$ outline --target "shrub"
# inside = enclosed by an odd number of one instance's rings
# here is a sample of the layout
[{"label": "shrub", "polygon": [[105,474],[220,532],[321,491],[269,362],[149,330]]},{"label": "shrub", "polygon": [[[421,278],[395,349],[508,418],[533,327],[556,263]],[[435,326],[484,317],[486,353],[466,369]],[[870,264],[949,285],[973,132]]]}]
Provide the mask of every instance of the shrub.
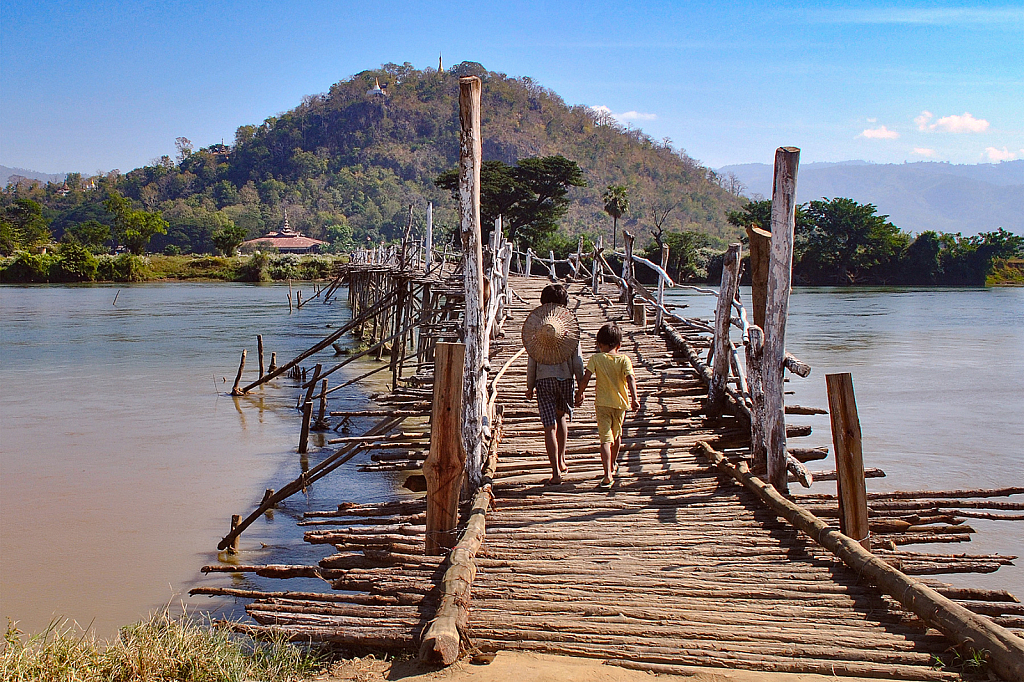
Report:
[{"label": "shrub", "polygon": [[51,254],[31,254],[24,251],[14,253],[14,258],[0,273],[0,282],[17,283],[47,282],[50,278],[50,271],[57,258]]},{"label": "shrub", "polygon": [[308,256],[301,262],[300,276],[304,279],[324,279],[329,277],[333,269],[333,259],[326,256]]},{"label": "shrub", "polygon": [[124,282],[137,282],[145,280],[148,263],[144,257],[126,253],[116,256],[101,256],[98,260],[97,277],[102,280]]},{"label": "shrub", "polygon": [[97,277],[98,259],[84,246],[74,241],[66,241],[61,244],[55,261],[50,269],[50,274],[53,281],[70,282],[92,281]]},{"label": "shrub", "polygon": [[273,259],[269,264],[268,271],[270,278],[277,280],[290,279],[301,279],[300,267],[302,263],[301,257],[295,254],[284,254]]},{"label": "shrub", "polygon": [[164,249],[164,255],[173,256],[180,255],[182,251],[180,247],[174,244],[167,244]]},{"label": "shrub", "polygon": [[255,282],[261,282],[270,281],[271,276],[268,272],[271,260],[268,254],[261,252],[256,252],[247,261],[238,267],[238,278],[240,281]]}]

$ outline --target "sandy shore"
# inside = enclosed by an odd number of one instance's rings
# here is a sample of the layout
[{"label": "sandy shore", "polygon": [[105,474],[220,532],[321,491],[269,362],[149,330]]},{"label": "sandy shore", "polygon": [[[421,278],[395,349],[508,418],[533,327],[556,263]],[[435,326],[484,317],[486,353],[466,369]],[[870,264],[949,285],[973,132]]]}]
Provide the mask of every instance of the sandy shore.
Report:
[{"label": "sandy shore", "polygon": [[350,659],[336,663],[328,672],[315,678],[318,682],[371,682],[401,680],[412,682],[549,682],[648,682],[653,679],[672,680],[687,680],[691,682],[820,682],[842,680],[846,682],[868,682],[862,678],[839,677],[807,674],[771,673],[764,672],[691,667],[685,669],[685,674],[657,674],[645,671],[632,670],[606,663],[601,660],[528,653],[500,652],[488,663],[475,664],[465,659],[446,669],[438,670],[425,666],[414,660],[390,662],[369,657]]}]

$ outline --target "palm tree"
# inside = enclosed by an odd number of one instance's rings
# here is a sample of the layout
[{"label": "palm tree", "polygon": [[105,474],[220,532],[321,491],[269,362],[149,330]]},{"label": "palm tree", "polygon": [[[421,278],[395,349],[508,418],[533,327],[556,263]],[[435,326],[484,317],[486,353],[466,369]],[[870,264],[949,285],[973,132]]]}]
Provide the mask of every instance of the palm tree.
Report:
[{"label": "palm tree", "polygon": [[623,185],[609,185],[602,194],[602,200],[605,202],[604,209],[613,219],[613,250],[615,250],[617,245],[617,220],[629,209],[629,201],[627,187]]}]

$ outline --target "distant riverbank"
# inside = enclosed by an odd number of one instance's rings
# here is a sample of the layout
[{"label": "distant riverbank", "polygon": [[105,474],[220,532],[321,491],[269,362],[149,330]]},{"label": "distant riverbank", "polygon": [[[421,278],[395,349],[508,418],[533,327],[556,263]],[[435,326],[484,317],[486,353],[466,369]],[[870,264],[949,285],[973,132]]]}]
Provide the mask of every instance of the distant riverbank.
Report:
[{"label": "distant riverbank", "polygon": [[293,280],[322,280],[330,278],[336,263],[347,262],[348,256],[259,253],[248,256],[227,257],[204,255],[160,255],[138,256],[129,254],[111,255],[93,255],[79,248],[70,254],[61,249],[50,253],[32,254],[23,252],[0,260],[0,283],[47,283],[191,281],[262,282]]}]

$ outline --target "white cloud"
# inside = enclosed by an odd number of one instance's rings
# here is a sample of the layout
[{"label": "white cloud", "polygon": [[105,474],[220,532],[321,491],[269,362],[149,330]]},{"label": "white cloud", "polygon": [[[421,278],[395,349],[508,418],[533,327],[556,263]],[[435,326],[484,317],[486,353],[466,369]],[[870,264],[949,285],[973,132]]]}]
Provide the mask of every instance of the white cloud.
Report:
[{"label": "white cloud", "polygon": [[914,123],[917,124],[919,130],[924,131],[928,129],[928,124],[932,117],[933,119],[933,114],[928,111],[922,111],[921,114],[914,119]]},{"label": "white cloud", "polygon": [[861,134],[861,136],[871,139],[895,139],[900,137],[900,134],[896,131],[890,130],[884,125],[874,129],[865,129]]},{"label": "white cloud", "polygon": [[1024,19],[1024,10],[1016,7],[908,8],[903,10],[885,6],[884,8],[857,8],[833,10],[821,10],[810,15],[811,19],[832,23],[877,24],[942,25],[962,25],[966,24],[991,25],[999,28],[1010,27]]},{"label": "white cloud", "polygon": [[926,148],[917,148],[915,147],[912,152],[916,155],[926,157],[932,157],[936,156],[936,152],[934,149]]},{"label": "white cloud", "polygon": [[991,161],[1005,161],[1014,160],[1016,156],[1015,152],[1011,152],[1005,147],[1001,150],[994,147],[988,147],[984,150]]},{"label": "white cloud", "polygon": [[928,127],[931,129],[937,129],[945,132],[956,133],[967,133],[971,132],[976,133],[984,132],[990,127],[990,123],[984,119],[976,119],[970,113],[966,112],[962,115],[952,115],[940,118],[933,124]]},{"label": "white cloud", "polygon": [[616,114],[608,107],[604,105],[599,105],[590,107],[601,116],[605,116],[610,117],[620,124],[629,121],[648,121],[657,119],[657,114],[640,112],[634,110]]},{"label": "white cloud", "polygon": [[868,123],[877,123],[878,118],[868,118],[866,119]]}]

